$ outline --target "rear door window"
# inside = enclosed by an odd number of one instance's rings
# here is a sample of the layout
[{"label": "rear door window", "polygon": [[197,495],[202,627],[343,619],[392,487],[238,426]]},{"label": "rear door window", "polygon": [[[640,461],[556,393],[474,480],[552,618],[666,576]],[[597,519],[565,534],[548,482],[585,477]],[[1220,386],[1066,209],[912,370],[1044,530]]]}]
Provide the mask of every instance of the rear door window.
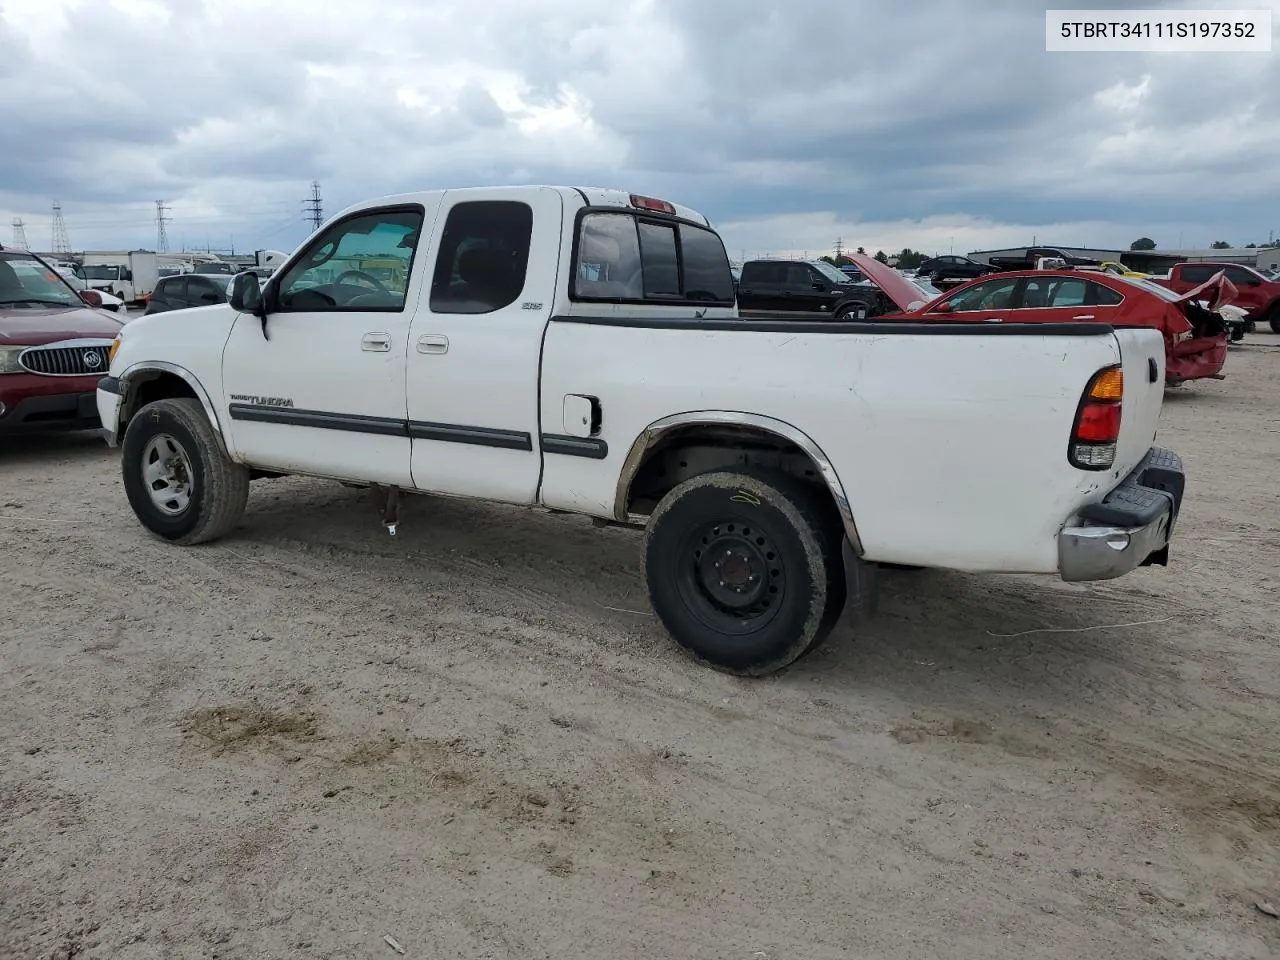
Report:
[{"label": "rear door window", "polygon": [[955,312],[967,312],[1000,309],[1007,309],[1014,306],[1014,294],[1020,278],[1006,278],[986,281],[960,291],[947,301]]},{"label": "rear door window", "polygon": [[1251,271],[1241,266],[1228,266],[1226,269],[1227,278],[1234,284],[1238,286],[1244,284],[1254,284],[1260,281],[1258,276]]},{"label": "rear door window", "polygon": [[766,261],[748,262],[743,268],[741,284],[748,287],[762,287],[783,286],[786,275],[786,264]]},{"label": "rear door window", "polygon": [[1180,279],[1184,282],[1197,285],[1208,280],[1217,272],[1217,268],[1211,266],[1197,265],[1184,265],[1180,271]]},{"label": "rear door window", "polygon": [[525,286],[533,225],[533,209],[519,200],[460,201],[450,210],[442,235],[431,287],[430,308],[433,313],[462,314],[488,314],[515,304]]},{"label": "rear door window", "polygon": [[187,284],[187,279],[184,275],[162,281],[163,291],[161,295],[162,302],[168,305],[177,307],[186,306]]},{"label": "rear door window", "polygon": [[201,277],[191,277],[188,282],[188,299],[193,306],[199,306],[220,303],[225,299],[220,288],[211,280]]}]

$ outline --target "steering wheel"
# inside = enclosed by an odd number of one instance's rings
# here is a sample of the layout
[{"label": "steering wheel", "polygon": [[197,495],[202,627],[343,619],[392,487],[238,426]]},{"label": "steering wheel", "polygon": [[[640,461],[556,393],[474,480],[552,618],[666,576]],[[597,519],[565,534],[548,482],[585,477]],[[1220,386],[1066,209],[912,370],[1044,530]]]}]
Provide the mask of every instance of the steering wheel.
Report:
[{"label": "steering wheel", "polygon": [[354,277],[358,279],[367,281],[372,284],[377,292],[383,295],[390,296],[391,294],[387,287],[375,277],[363,271],[357,270],[347,270],[335,278],[333,282],[334,287],[341,286],[345,278],[349,277]]}]

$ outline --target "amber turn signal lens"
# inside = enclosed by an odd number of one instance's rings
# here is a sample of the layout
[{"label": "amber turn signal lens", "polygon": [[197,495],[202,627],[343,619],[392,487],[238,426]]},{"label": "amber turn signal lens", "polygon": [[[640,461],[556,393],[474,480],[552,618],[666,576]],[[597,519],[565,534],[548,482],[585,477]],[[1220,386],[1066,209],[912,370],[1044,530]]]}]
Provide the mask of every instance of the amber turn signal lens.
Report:
[{"label": "amber turn signal lens", "polygon": [[1091,400],[1108,401],[1119,401],[1123,399],[1124,385],[1123,371],[1119,365],[1100,372],[1096,377],[1091,385],[1088,396]]}]

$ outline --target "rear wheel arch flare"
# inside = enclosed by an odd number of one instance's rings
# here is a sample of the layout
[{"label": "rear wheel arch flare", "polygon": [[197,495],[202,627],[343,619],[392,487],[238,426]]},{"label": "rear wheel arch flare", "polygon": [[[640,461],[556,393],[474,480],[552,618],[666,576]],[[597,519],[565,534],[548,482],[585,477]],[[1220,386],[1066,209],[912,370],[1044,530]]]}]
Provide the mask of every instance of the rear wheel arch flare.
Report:
[{"label": "rear wheel arch flare", "polygon": [[[631,508],[637,496],[637,480],[643,480],[658,456],[674,447],[732,447],[732,441],[753,438],[775,446],[783,453],[799,454],[809,461],[808,478],[826,489],[856,555],[861,556],[863,549],[847,494],[830,460],[817,443],[801,430],[783,421],[762,415],[729,411],[707,410],[672,415],[653,422],[640,433],[631,446],[624,460],[615,495],[615,520],[626,521],[633,512]],[[674,487],[678,480],[674,478],[666,487]]]}]

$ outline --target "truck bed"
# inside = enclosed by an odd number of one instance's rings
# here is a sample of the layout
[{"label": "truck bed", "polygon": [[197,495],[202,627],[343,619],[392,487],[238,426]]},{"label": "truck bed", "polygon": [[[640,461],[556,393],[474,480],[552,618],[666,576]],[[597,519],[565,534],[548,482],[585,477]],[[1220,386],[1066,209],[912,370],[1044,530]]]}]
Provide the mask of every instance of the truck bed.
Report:
[{"label": "truck bed", "polygon": [[[866,559],[980,571],[1056,572],[1057,534],[1083,505],[1102,499],[1152,447],[1163,385],[1146,383],[1149,362],[1163,375],[1163,340],[1156,331],[1118,331],[1096,323],[1020,324],[801,321],[764,317],[752,320],[572,316],[551,318],[544,337],[540,401],[544,432],[567,432],[560,420],[566,394],[599,398],[604,457],[545,457],[540,499],[547,506],[609,516],[615,501],[619,471],[634,442],[652,424],[677,413],[726,411],[765,417],[802,432],[827,456],[845,488]],[[1113,469],[1103,472],[1078,471],[1066,461],[1068,439],[1082,392],[1094,372],[1123,358],[1128,390],[1119,453]]]}]

